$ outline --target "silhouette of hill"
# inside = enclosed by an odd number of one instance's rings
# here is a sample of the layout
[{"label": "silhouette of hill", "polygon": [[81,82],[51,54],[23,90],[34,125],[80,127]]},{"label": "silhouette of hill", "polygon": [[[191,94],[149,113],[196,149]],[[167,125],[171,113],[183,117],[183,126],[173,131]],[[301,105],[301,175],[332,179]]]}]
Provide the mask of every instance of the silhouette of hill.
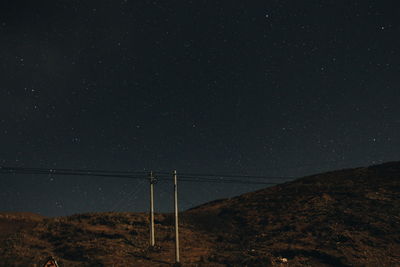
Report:
[{"label": "silhouette of hill", "polygon": [[[400,162],[393,162],[370,167],[342,170],[309,176],[276,186],[245,194],[237,197],[210,202],[181,213],[181,259],[183,266],[399,266],[400,258]],[[157,247],[148,249],[148,215],[143,213],[98,213],[82,214],[56,218],[48,218],[26,214],[0,213],[0,266],[33,266],[52,254],[62,266],[137,266],[172,266],[174,253],[173,217],[169,214],[156,214],[156,233]]]}]

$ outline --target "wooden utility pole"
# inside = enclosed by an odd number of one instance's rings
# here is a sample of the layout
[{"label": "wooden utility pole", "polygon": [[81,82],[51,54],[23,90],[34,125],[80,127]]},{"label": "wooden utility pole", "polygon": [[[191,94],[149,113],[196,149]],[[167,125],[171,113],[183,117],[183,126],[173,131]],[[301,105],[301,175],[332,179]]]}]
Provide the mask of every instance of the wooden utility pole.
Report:
[{"label": "wooden utility pole", "polygon": [[155,242],[154,223],[154,185],[156,181],[153,175],[153,172],[151,171],[149,176],[150,188],[150,243],[150,247],[154,247],[155,246]]},{"label": "wooden utility pole", "polygon": [[178,202],[177,183],[177,174],[176,170],[173,171],[174,187],[174,196],[175,222],[175,262],[178,263],[180,262],[179,247],[179,239],[178,212]]}]

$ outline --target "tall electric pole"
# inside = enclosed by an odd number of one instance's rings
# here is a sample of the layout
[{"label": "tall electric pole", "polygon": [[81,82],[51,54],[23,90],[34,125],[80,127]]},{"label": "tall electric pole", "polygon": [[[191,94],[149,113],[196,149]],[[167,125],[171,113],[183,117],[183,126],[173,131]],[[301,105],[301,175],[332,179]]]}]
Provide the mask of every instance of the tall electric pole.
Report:
[{"label": "tall electric pole", "polygon": [[178,201],[177,182],[177,174],[176,170],[173,171],[174,187],[174,197],[175,223],[175,262],[178,263],[180,262],[179,247],[179,239],[178,212]]},{"label": "tall electric pole", "polygon": [[155,246],[155,242],[154,223],[154,185],[156,181],[156,180],[153,175],[153,174],[152,170],[149,175],[150,189],[150,242],[149,242],[151,247],[153,247]]}]

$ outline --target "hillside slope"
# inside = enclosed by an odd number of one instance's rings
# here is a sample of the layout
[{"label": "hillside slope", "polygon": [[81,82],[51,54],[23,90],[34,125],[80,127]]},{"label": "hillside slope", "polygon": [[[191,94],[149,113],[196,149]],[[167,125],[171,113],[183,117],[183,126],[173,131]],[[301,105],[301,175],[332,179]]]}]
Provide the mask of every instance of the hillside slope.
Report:
[{"label": "hillside slope", "polygon": [[238,261],[228,254],[238,253],[237,258],[243,260],[269,258],[279,257],[288,259],[292,264],[321,266],[325,264],[336,266],[393,266],[400,262],[400,163],[388,163],[377,166],[338,171],[306,177],[292,182],[243,195],[235,198],[207,204],[188,211],[186,215],[200,229],[206,229],[216,235],[223,245],[216,251],[224,251],[215,255],[231,263]]},{"label": "hillside slope", "polygon": [[[331,172],[307,177],[233,198],[211,202],[181,213],[181,245],[182,262],[184,266],[370,266],[399,266],[400,258],[400,163],[388,163],[382,165]],[[153,249],[148,249],[148,221],[147,214],[133,213],[95,213],[56,218],[1,213],[0,218],[0,266],[34,266],[50,255],[54,256],[61,266],[144,266],[170,266],[173,261],[173,241],[172,216],[168,214],[156,214],[156,238],[159,246]]]}]

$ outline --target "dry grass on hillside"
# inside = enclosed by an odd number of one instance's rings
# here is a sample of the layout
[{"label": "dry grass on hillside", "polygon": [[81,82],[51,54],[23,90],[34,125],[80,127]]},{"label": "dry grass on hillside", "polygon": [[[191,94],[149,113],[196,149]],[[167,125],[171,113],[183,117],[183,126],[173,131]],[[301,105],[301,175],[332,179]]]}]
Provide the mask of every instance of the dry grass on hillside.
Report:
[{"label": "dry grass on hillside", "polygon": [[[230,199],[215,201],[181,213],[181,260],[184,266],[375,266],[399,266],[400,256],[400,163],[390,163],[378,166],[338,171],[307,177],[288,183],[246,194]],[[171,266],[174,261],[174,241],[172,216],[168,214],[156,214],[156,231],[157,247],[148,249],[148,215],[140,213],[95,213],[56,218],[45,218],[29,214],[3,213],[0,216],[0,266],[34,266],[50,255],[54,256],[61,266],[132,266]]]}]

